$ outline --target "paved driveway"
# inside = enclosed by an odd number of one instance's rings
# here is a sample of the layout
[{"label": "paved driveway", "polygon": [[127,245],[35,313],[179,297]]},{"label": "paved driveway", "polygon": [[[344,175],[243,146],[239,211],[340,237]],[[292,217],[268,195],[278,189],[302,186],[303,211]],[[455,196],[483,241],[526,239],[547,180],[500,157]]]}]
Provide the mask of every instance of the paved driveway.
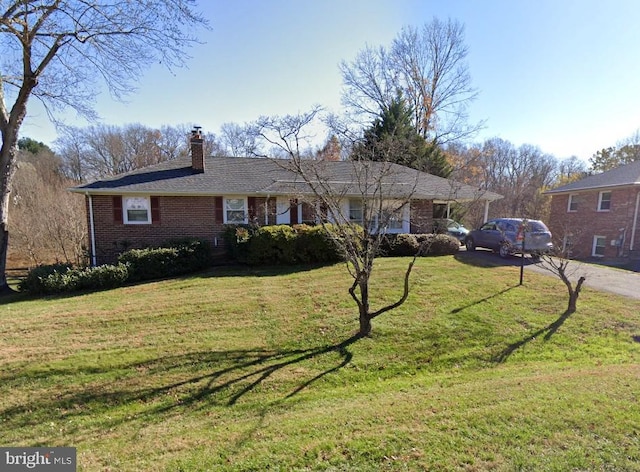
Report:
[{"label": "paved driveway", "polygon": [[[598,265],[583,263],[576,261],[571,261],[568,271],[572,280],[577,280],[581,275],[586,277],[584,285],[597,290],[606,291],[633,298],[640,299],[640,273],[618,269],[610,268]],[[502,259],[497,255],[490,251],[480,250],[464,253],[465,249],[461,247],[460,256],[466,259],[471,260],[475,258],[488,261],[494,264],[499,264],[516,266],[520,265],[520,256],[513,256],[507,259]],[[534,263],[527,257],[525,259],[525,270],[538,272],[544,274],[555,276],[543,267],[544,262]]]}]

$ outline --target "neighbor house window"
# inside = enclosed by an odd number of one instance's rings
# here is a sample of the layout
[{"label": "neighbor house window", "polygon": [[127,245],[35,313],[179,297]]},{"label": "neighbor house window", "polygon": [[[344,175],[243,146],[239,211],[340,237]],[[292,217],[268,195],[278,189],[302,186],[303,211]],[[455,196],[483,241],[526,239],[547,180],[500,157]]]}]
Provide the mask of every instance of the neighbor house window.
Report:
[{"label": "neighbor house window", "polygon": [[572,254],[573,240],[573,235],[571,234],[567,234],[563,237],[562,252],[562,256],[569,258]]},{"label": "neighbor house window", "polygon": [[232,224],[243,224],[247,222],[247,206],[245,198],[225,198],[225,223]]},{"label": "neighbor house window", "polygon": [[578,206],[577,195],[569,195],[568,206],[567,212],[575,212],[578,210]]},{"label": "neighbor house window", "polygon": [[151,224],[151,206],[149,197],[123,197],[123,222],[126,224]]},{"label": "neighbor house window", "polygon": [[609,211],[611,208],[611,192],[600,192],[599,196],[598,205],[598,211]]},{"label": "neighbor house window", "polygon": [[603,257],[604,255],[606,244],[606,237],[604,236],[594,236],[593,240],[592,255],[593,256],[599,257]]}]

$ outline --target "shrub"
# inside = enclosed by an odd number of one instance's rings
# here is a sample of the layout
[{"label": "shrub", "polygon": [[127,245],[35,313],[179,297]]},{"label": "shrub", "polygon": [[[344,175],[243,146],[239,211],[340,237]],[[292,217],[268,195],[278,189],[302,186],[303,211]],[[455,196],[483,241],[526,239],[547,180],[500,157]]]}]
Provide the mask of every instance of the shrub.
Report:
[{"label": "shrub", "polygon": [[134,249],[125,252],[119,256],[118,262],[127,265],[129,269],[131,281],[141,281],[162,278],[189,273],[206,268],[211,264],[212,253],[210,244],[206,241],[189,239],[168,242],[162,247],[156,248]]},{"label": "shrub", "polygon": [[32,270],[20,284],[19,289],[35,294],[47,294],[65,292],[77,290],[91,290],[115,288],[123,285],[129,281],[139,281],[172,276],[191,272],[208,267],[212,260],[212,253],[210,244],[206,241],[190,239],[184,239],[169,242],[162,248],[132,249],[120,255],[118,265],[104,265],[91,268],[81,268],[73,269],[67,264],[57,264],[38,267]]},{"label": "shrub", "polygon": [[178,250],[175,248],[147,248],[145,249],[132,249],[120,255],[118,259],[119,263],[125,264],[130,268],[130,281],[138,281],[147,280],[165,277],[172,275],[178,258]]},{"label": "shrub", "polygon": [[338,236],[334,225],[327,224],[324,226],[295,225],[293,228],[295,235],[295,252],[297,262],[302,263],[329,262],[337,262],[345,259],[340,252],[339,248],[335,241]]},{"label": "shrub", "polygon": [[285,225],[278,225],[274,226],[263,226],[254,231],[250,238],[248,245],[247,262],[252,265],[285,264],[293,264],[297,262],[296,257],[296,250],[294,241],[296,236],[292,227]]},{"label": "shrub", "polygon": [[223,238],[228,256],[232,259],[242,263],[247,263],[248,244],[254,229],[254,228],[248,225],[230,225],[232,224],[224,226]]},{"label": "shrub", "polygon": [[334,225],[314,226],[304,224],[290,225],[277,225],[265,226],[257,228],[246,225],[229,225],[225,227],[224,238],[228,255],[238,262],[256,265],[281,264],[285,265],[307,263],[335,262],[344,260],[337,243],[339,235]]},{"label": "shrub", "polygon": [[167,242],[163,247],[173,248],[177,249],[177,254],[180,264],[185,272],[192,272],[204,269],[210,267],[213,261],[212,245],[207,241],[198,239],[186,238]]},{"label": "shrub", "polygon": [[460,243],[458,239],[448,234],[422,234],[420,235],[416,235],[416,239],[423,248],[423,252],[422,255],[429,256],[453,255],[458,253],[460,247]]},{"label": "shrub", "polygon": [[21,291],[25,291],[34,294],[40,294],[45,293],[43,289],[43,280],[52,274],[61,273],[63,274],[72,268],[70,264],[55,263],[57,264],[44,265],[40,265],[30,270],[25,278],[19,283],[18,288]]},{"label": "shrub", "polygon": [[381,255],[398,257],[405,256],[413,256],[419,251],[420,247],[415,235],[411,234],[396,234],[394,235],[386,235],[381,246]]},{"label": "shrub", "polygon": [[47,266],[41,266],[32,270],[19,288],[33,294],[52,294],[82,290],[97,290],[113,288],[124,285],[129,277],[128,267],[122,263],[117,265],[106,265],[90,268],[72,268],[63,265]]}]

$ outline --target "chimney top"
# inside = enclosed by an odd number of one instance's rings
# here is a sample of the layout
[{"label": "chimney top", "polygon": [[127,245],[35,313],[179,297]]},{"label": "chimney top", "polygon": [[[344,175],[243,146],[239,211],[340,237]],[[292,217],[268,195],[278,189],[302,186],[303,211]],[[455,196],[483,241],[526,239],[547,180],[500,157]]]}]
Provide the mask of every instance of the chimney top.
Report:
[{"label": "chimney top", "polygon": [[202,135],[201,131],[202,127],[200,126],[194,126],[191,132],[192,136],[191,135],[192,139],[202,139]]},{"label": "chimney top", "polygon": [[193,171],[197,173],[203,173],[205,170],[205,164],[203,144],[203,140],[200,126],[194,126],[191,132],[190,149],[191,150],[192,166]]}]

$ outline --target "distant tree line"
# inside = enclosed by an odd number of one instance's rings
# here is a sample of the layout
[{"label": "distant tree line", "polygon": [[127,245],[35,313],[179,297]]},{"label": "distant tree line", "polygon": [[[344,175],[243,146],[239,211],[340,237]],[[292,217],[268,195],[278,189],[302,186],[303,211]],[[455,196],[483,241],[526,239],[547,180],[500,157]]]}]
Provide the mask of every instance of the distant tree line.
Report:
[{"label": "distant tree line", "polygon": [[78,264],[85,262],[87,233],[84,197],[68,192],[67,188],[78,183],[67,176],[63,170],[63,160],[46,145],[29,138],[21,138],[18,142],[19,148],[9,204],[11,208],[10,230],[12,239],[9,254],[13,267],[27,267],[46,262],[56,261]]}]

